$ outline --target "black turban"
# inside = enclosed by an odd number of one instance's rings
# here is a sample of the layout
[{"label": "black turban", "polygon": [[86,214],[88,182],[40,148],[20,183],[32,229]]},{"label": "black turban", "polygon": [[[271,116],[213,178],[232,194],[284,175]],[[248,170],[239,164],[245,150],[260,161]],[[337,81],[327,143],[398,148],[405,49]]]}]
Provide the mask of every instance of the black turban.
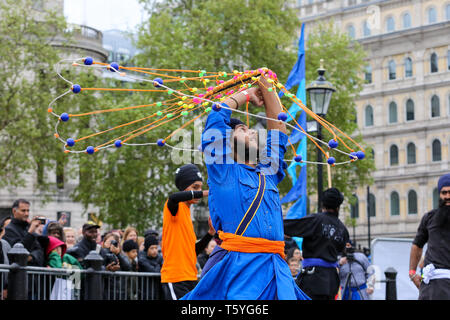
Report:
[{"label": "black turban", "polygon": [[192,164],[186,164],[176,170],[175,183],[176,187],[181,191],[183,191],[192,184],[197,181],[202,181],[202,176],[200,171],[196,165]]},{"label": "black turban", "polygon": [[245,125],[242,121],[236,118],[230,118],[230,127],[234,130],[237,125]]},{"label": "black turban", "polygon": [[323,197],[322,201],[325,208],[332,209],[337,209],[342,203],[344,199],[344,198],[342,194],[338,189],[334,188],[329,188],[323,192]]}]

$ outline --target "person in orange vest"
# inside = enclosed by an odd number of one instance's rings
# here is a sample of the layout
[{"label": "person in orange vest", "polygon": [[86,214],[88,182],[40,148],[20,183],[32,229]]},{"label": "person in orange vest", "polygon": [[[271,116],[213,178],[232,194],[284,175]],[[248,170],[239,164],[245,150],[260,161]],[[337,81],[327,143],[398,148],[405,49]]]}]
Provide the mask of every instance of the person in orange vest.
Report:
[{"label": "person in orange vest", "polygon": [[193,164],[186,164],[176,170],[175,177],[175,182],[176,186],[180,191],[170,195],[165,203],[163,213],[163,224],[161,248],[163,257],[163,263],[161,271],[161,280],[164,296],[166,300],[177,300],[193,289],[196,285],[198,272],[196,267],[197,257],[206,247],[215,234],[215,230],[212,227],[211,222],[208,223],[210,227],[207,234],[197,242],[197,238],[195,233],[190,210],[190,206],[199,202],[201,198],[208,196],[208,190],[202,190],[203,183],[201,173],[197,166]]}]

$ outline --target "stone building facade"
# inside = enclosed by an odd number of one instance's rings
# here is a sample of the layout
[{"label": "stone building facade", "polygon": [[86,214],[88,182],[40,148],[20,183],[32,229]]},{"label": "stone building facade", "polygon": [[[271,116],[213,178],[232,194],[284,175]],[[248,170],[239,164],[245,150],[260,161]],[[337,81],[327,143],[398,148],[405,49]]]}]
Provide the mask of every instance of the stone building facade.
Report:
[{"label": "stone building facade", "polygon": [[366,143],[373,146],[376,169],[373,173],[374,185],[370,186],[370,206],[367,205],[368,194],[365,186],[354,190],[358,201],[347,213],[357,218],[357,225],[353,232],[350,228],[351,236],[364,245],[368,245],[368,206],[371,207],[370,226],[371,238],[413,238],[423,214],[438,206],[437,180],[443,174],[450,171],[450,0],[376,0],[372,1],[354,0],[323,1],[319,0],[297,1],[300,20],[306,24],[306,37],[318,23],[333,19],[337,28],[347,33],[362,45],[368,54],[366,73],[361,75],[367,80],[363,90],[356,99],[358,127]]}]

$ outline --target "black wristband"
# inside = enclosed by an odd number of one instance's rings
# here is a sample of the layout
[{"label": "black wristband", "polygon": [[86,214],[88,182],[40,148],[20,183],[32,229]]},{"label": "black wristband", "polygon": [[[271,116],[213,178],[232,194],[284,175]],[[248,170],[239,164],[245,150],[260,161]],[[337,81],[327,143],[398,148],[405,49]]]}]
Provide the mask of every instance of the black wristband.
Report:
[{"label": "black wristband", "polygon": [[232,99],[236,104],[236,109],[240,108],[239,107],[239,105],[236,99],[232,97],[229,98]]}]

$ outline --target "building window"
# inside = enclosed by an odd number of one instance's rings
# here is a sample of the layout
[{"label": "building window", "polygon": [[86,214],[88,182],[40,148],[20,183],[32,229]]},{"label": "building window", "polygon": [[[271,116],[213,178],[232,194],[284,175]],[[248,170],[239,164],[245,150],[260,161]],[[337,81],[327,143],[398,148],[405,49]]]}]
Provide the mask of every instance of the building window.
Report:
[{"label": "building window", "polygon": [[450,50],[448,50],[447,55],[447,66],[448,64],[447,69],[450,70]]},{"label": "building window", "polygon": [[64,162],[60,159],[58,159],[56,163],[56,184],[58,189],[64,189]]},{"label": "building window", "polygon": [[408,193],[408,214],[416,214],[418,213],[417,204],[417,194],[414,190],[410,190]]},{"label": "building window", "polygon": [[371,192],[369,195],[369,216],[371,217],[375,217],[376,215],[376,197]]},{"label": "building window", "polygon": [[395,80],[396,78],[396,64],[394,60],[390,60],[392,61],[389,61],[388,66],[389,76],[389,80]]},{"label": "building window", "polygon": [[445,11],[446,13],[446,20],[450,20],[450,4],[447,4],[446,7]]},{"label": "building window", "polygon": [[449,94],[447,101],[448,99],[448,113],[450,117],[450,96]]},{"label": "building window", "polygon": [[436,53],[432,53],[430,57],[430,69],[431,73],[439,72],[438,71],[438,58]]},{"label": "building window", "polygon": [[365,109],[365,124],[367,127],[375,125],[374,124],[374,120],[373,109],[371,105],[367,105]]},{"label": "building window", "polygon": [[437,13],[435,8],[434,7],[430,7],[427,11],[428,21],[429,24],[434,23],[437,21]]},{"label": "building window", "polygon": [[408,57],[406,58],[405,59],[405,64],[404,62],[405,68],[405,77],[412,77],[413,73],[412,63],[412,59]]},{"label": "building window", "polygon": [[412,99],[408,99],[406,103],[406,120],[409,121],[413,121],[415,117],[414,110],[414,103]]},{"label": "building window", "polygon": [[433,209],[437,209],[439,205],[439,197],[440,199],[439,193],[437,188],[435,188],[434,187],[432,196],[433,202]]},{"label": "building window", "polygon": [[353,218],[354,219],[359,217],[359,201],[357,196],[355,195],[352,196],[355,202],[354,204],[351,204],[350,210],[351,218]]},{"label": "building window", "polygon": [[386,21],[386,30],[387,32],[391,32],[395,31],[395,21],[393,17],[389,17]]},{"label": "building window", "polygon": [[432,161],[441,161],[441,142],[437,139],[435,139],[432,143]]},{"label": "building window", "polygon": [[390,148],[390,165],[393,166],[398,165],[399,161],[398,147],[396,145],[392,145]]},{"label": "building window", "polygon": [[415,164],[416,162],[416,148],[414,143],[409,143],[407,146],[407,163],[410,164]]},{"label": "building window", "polygon": [[355,39],[355,29],[353,25],[349,25],[347,28],[347,32],[349,36],[351,39]]},{"label": "building window", "polygon": [[400,214],[400,210],[399,195],[398,193],[394,191],[394,192],[391,193],[390,198],[390,210],[391,216],[397,216]]},{"label": "building window", "polygon": [[440,103],[439,98],[437,95],[433,95],[431,99],[431,117],[440,117]]},{"label": "building window", "polygon": [[389,123],[397,123],[397,107],[396,103],[392,101],[389,105]]},{"label": "building window", "polygon": [[363,33],[364,37],[367,37],[371,35],[371,31],[368,23],[366,19],[363,23]]},{"label": "building window", "polygon": [[372,68],[369,64],[366,68],[365,73],[365,80],[366,84],[371,84],[372,82]]},{"label": "building window", "polygon": [[402,23],[403,21],[403,28],[406,29],[411,27],[411,15],[409,13],[405,13],[403,16]]}]

